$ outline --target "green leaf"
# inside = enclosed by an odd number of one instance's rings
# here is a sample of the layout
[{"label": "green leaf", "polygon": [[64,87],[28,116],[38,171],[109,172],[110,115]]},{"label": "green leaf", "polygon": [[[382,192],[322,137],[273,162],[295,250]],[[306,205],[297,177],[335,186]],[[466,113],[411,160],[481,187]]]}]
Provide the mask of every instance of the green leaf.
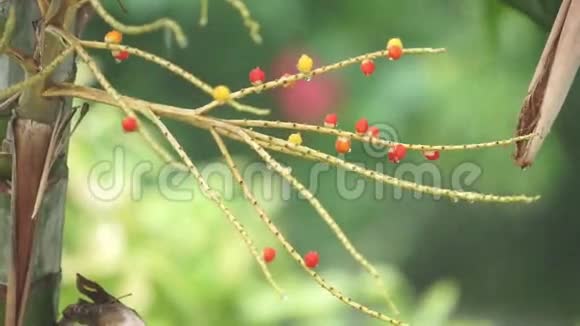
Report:
[{"label": "green leaf", "polygon": [[503,0],[504,2],[528,16],[537,23],[547,29],[551,26],[557,14],[559,8],[562,2],[561,0]]},{"label": "green leaf", "polygon": [[439,281],[429,288],[422,298],[419,304],[415,315],[411,324],[417,326],[428,326],[447,325],[453,312],[459,301],[459,290],[457,286],[454,282],[447,280]]}]

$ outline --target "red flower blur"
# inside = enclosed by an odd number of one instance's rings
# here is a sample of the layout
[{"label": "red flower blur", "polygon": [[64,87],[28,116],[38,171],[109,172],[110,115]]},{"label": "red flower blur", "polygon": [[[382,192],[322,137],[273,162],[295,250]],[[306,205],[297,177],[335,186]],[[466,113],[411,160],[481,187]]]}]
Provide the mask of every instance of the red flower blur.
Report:
[{"label": "red flower blur", "polygon": [[[314,77],[311,81],[300,80],[293,85],[285,88],[280,88],[275,91],[275,98],[281,110],[282,118],[292,121],[317,124],[321,122],[327,113],[337,111],[344,98],[343,84],[337,74],[330,73]],[[286,73],[293,74],[297,73],[296,64],[298,59],[303,52],[309,55],[314,59],[315,68],[325,64],[310,53],[300,51],[295,49],[285,50],[276,58],[273,61],[271,70],[274,78],[278,78]]]}]

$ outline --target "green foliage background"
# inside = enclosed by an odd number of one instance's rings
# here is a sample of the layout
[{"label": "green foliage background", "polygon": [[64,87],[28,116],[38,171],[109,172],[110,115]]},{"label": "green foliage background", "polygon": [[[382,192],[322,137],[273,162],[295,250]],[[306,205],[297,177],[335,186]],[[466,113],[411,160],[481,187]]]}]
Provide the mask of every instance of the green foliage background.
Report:
[{"label": "green foliage background", "polygon": [[[355,66],[332,74],[343,81],[348,96],[335,108],[347,130],[360,116],[395,127],[402,141],[414,143],[471,143],[510,137],[514,133],[518,112],[547,33],[522,14],[497,1],[329,1],[247,0],[253,15],[262,25],[263,46],[253,45],[237,13],[223,1],[210,1],[209,26],[198,27],[199,1],[125,1],[130,13],[125,15],[110,2],[107,6],[124,22],[142,23],[164,15],[180,21],[189,35],[190,45],[185,51],[167,45],[167,35],[159,34],[125,38],[126,43],[164,55],[212,84],[225,83],[234,90],[247,84],[247,71],[256,66],[269,67],[276,56],[288,49],[314,54],[326,63],[382,48],[389,37],[400,36],[409,47],[447,47],[448,54],[405,58],[398,62],[377,62],[377,70],[371,78],[363,77]],[[373,199],[374,184],[366,184],[367,190],[361,198],[345,201],[337,192],[334,172],[323,174],[317,193],[364,254],[379,266],[402,309],[404,319],[416,325],[568,325],[579,319],[580,268],[577,206],[573,203],[580,189],[574,163],[580,152],[576,140],[577,99],[572,99],[533,168],[523,172],[511,162],[512,147],[457,153],[444,153],[438,164],[447,187],[452,170],[466,161],[481,167],[482,175],[470,189],[484,192],[542,194],[542,201],[531,205],[458,204],[425,196],[418,200],[409,192],[395,201],[393,189],[386,186],[384,200]],[[139,181],[130,177],[134,166],[144,162],[160,163],[137,135],[124,135],[119,128],[120,112],[95,106],[72,141],[70,155],[71,179],[66,222],[62,306],[77,300],[73,275],[78,272],[99,281],[117,295],[132,293],[125,301],[139,311],[151,325],[376,325],[380,324],[340,304],[308,278],[277,245],[236,189],[236,196],[228,203],[247,226],[259,246],[277,246],[280,254],[271,270],[285,288],[289,298],[282,302],[269,287],[236,232],[217,209],[201,195],[190,178],[180,188],[194,192],[194,201],[163,198],[154,170]],[[259,180],[252,187],[273,195],[264,204],[300,251],[317,250],[321,253],[320,272],[355,298],[375,308],[384,307],[371,282],[302,199],[282,200],[278,188],[262,189]],[[135,58],[116,66],[108,53],[94,52],[117,89],[132,96],[189,107],[203,105],[209,98],[179,79]],[[125,182],[121,196],[109,201],[98,200],[90,191],[88,175],[94,166],[104,160],[112,160],[114,147],[124,148],[124,167],[115,170]],[[170,123],[193,159],[204,168],[221,159],[208,134],[180,124]],[[274,108],[272,119],[280,118],[275,97],[270,93],[249,97],[249,103]],[[283,158],[303,181],[308,181],[310,163]],[[89,39],[101,39],[108,28],[96,18],[85,35]],[[306,134],[306,143],[332,151],[332,139]],[[248,164],[257,160],[248,150],[237,144],[232,148],[236,159]],[[356,147],[348,160],[373,164],[381,161],[367,157]],[[91,83],[87,71],[80,66],[79,82]],[[225,107],[222,116],[239,116]],[[130,197],[142,189],[142,197],[137,201]],[[410,162],[421,162],[420,156],[410,156]],[[211,183],[220,187],[220,179],[213,177]]]}]

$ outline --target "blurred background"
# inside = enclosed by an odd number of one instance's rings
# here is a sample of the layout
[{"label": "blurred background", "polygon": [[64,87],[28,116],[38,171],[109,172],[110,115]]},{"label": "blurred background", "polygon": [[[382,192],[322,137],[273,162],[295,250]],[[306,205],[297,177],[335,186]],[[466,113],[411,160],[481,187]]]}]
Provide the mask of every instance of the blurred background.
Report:
[{"label": "blurred background", "polygon": [[[271,119],[320,123],[327,112],[338,112],[341,128],[349,130],[361,116],[382,127],[386,137],[410,143],[443,144],[473,143],[508,138],[514,133],[520,106],[547,36],[547,28],[500,1],[322,1],[247,0],[252,15],[262,26],[263,45],[254,45],[238,13],[224,1],[209,1],[209,25],[199,27],[199,1],[153,1],[123,0],[130,13],[125,14],[110,0],[106,7],[123,22],[139,24],[164,16],[175,18],[187,32],[191,44],[185,51],[174,46],[167,35],[125,36],[124,43],[167,57],[212,85],[225,84],[234,90],[248,85],[248,71],[259,65],[270,80],[295,70],[295,62],[301,53],[309,53],[319,66],[383,48],[390,37],[401,37],[406,47],[447,47],[447,54],[403,57],[400,61],[377,60],[375,74],[365,78],[356,65],[288,88],[247,97],[244,103],[272,109]],[[121,113],[96,104],[71,141],[69,164],[71,169],[63,261],[62,307],[77,300],[73,277],[77,272],[100,282],[115,295],[133,294],[123,300],[142,314],[150,325],[380,325],[376,321],[347,307],[323,290],[299,268],[267,231],[236,187],[229,191],[225,166],[209,134],[184,124],[167,122],[192,158],[210,176],[210,183],[224,193],[231,208],[248,229],[258,247],[277,247],[279,256],[270,267],[277,281],[285,288],[288,298],[283,300],[271,289],[237,233],[213,204],[201,195],[193,180],[176,181],[170,196],[158,184],[161,163],[138,135],[124,134],[120,127]],[[580,158],[577,144],[580,92],[577,85],[534,167],[522,172],[512,161],[513,146],[465,152],[444,152],[435,166],[444,187],[451,187],[459,176],[464,189],[489,193],[542,195],[541,201],[528,205],[460,203],[399,191],[364,180],[364,192],[348,199],[339,190],[343,174],[333,168],[318,177],[315,193],[360,250],[378,266],[405,320],[415,325],[577,325],[580,320],[580,244],[577,199],[580,194],[580,180],[573,162]],[[268,211],[300,252],[315,250],[321,254],[320,273],[359,302],[387,311],[372,280],[353,260],[311,208],[294,194],[288,196],[278,178],[248,180]],[[158,67],[135,58],[116,65],[110,53],[94,51],[95,56],[119,92],[153,101],[194,108],[209,102],[208,96]],[[395,166],[357,144],[346,159],[370,167],[380,166],[387,174],[397,174]],[[227,142],[242,169],[254,168],[271,175],[247,147]],[[277,155],[308,186],[313,163]],[[333,153],[334,138],[303,133],[305,144]],[[109,29],[95,17],[84,38],[100,40]],[[227,118],[244,116],[224,106],[214,113]],[[79,66],[79,83],[94,84],[85,68]],[[414,152],[404,162],[418,166],[425,160]],[[346,174],[347,188],[353,188],[360,178]],[[95,169],[108,172],[95,179]],[[272,132],[286,138],[287,131]]]}]

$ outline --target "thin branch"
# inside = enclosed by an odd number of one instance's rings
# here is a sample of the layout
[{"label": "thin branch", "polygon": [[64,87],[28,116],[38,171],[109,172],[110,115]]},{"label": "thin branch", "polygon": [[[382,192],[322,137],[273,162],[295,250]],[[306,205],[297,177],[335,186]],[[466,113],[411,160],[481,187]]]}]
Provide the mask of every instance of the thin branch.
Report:
[{"label": "thin branch", "polygon": [[0,100],[6,99],[12,95],[17,93],[26,88],[46,79],[50,74],[56,70],[63,61],[73,52],[74,48],[72,47],[68,47],[49,64],[45,66],[42,70],[26,79],[18,83],[12,85],[4,89],[0,90]]},{"label": "thin branch", "polygon": [[[340,69],[353,64],[356,64],[368,59],[375,59],[381,57],[385,57],[389,54],[387,50],[382,50],[360,55],[331,64],[314,69],[309,74],[299,73],[292,75],[288,75],[279,79],[254,86],[242,89],[231,94],[231,98],[234,99],[240,98],[252,93],[257,93],[274,88],[287,85],[298,80],[312,78],[317,75],[319,75]],[[415,54],[437,54],[446,52],[446,48],[411,48],[403,50],[406,55]]]},{"label": "thin branch", "polygon": [[[243,238],[251,253],[256,259],[267,279],[277,292],[282,296],[283,292],[273,279],[265,263],[261,260],[258,252],[249,236],[242,225],[223,203],[218,193],[211,189],[187,155],[183,150],[181,146],[167,128],[155,114],[150,110],[145,107],[144,115],[154,123],[164,135],[190,172],[197,180],[205,194],[218,205]],[[52,31],[64,38],[74,46],[78,54],[87,64],[97,80],[105,90],[114,100],[120,108],[124,110],[128,115],[133,116],[138,120],[133,111],[102,74],[94,61],[82,46],[65,32],[52,27]],[[144,129],[141,127],[137,130],[155,150],[158,153],[168,162],[173,162],[171,156],[162,149]]]},{"label": "thin branch", "polygon": [[408,150],[425,151],[430,151],[434,150],[443,151],[448,151],[471,150],[495,147],[504,146],[520,141],[530,139],[536,135],[531,134],[507,139],[481,143],[453,145],[434,145],[410,144],[381,139],[369,136],[362,136],[358,134],[337,129],[322,126],[280,121],[254,120],[242,119],[244,120],[223,120],[232,124],[245,127],[273,128],[294,130],[315,132],[315,133],[346,137],[350,139],[354,139],[366,143],[388,147],[392,147],[399,144],[405,146]]},{"label": "thin branch", "polygon": [[[302,197],[306,199],[309,203],[337,237],[343,246],[352,257],[374,278],[387,302],[390,308],[398,315],[399,311],[391,299],[387,292],[383,281],[380,275],[376,269],[354,246],[340,227],[334,220],[328,211],[324,207],[315,195],[310,192],[300,181],[291,174],[291,170],[283,167],[260,146],[253,140],[252,144],[248,143],[268,165],[284,178]],[[241,134],[243,129],[238,129],[237,134]],[[242,139],[247,142],[247,138],[243,135]]]},{"label": "thin branch", "polygon": [[89,0],[91,4],[100,17],[108,24],[115,29],[126,34],[143,34],[155,31],[161,29],[168,29],[172,31],[179,46],[185,48],[188,42],[184,33],[180,26],[174,21],[168,18],[161,18],[151,23],[137,26],[131,26],[123,24],[110,15],[102,5],[99,0]]},{"label": "thin branch", "polygon": [[[434,196],[442,196],[450,198],[454,201],[463,200],[471,202],[488,202],[511,203],[519,202],[528,203],[538,200],[541,196],[527,196],[523,195],[511,196],[503,196],[460,191],[417,184],[413,182],[398,179],[372,170],[368,170],[333,156],[302,145],[295,145],[281,139],[266,135],[250,130],[246,130],[260,145],[273,150],[295,156],[322,162],[354,172],[370,179],[401,188],[430,194]],[[185,109],[172,106],[152,103],[128,97],[123,98],[129,102],[134,109],[149,109],[160,115],[187,122],[199,128],[208,129],[213,126],[222,126],[228,120],[218,120],[189,113]],[[98,90],[76,86],[59,86],[62,88],[51,88],[45,91],[44,96],[73,96],[89,100],[94,100],[106,103],[115,103],[103,92]],[[226,136],[239,141],[243,141],[237,134],[228,131]]]},{"label": "thin branch", "polygon": [[[231,94],[230,99],[239,99],[253,93],[260,93],[263,91],[279,87],[288,85],[298,80],[309,79],[315,76],[343,68],[350,65],[361,62],[368,59],[373,59],[387,56],[388,52],[386,49],[357,56],[332,64],[320,67],[313,70],[308,74],[300,73],[284,76],[272,81],[267,82],[259,85],[244,88]],[[405,54],[431,54],[442,53],[447,50],[443,48],[411,48],[403,50]],[[216,101],[213,101],[202,107],[196,109],[196,114],[205,114],[220,104]]]},{"label": "thin branch", "polygon": [[[43,93],[43,96],[48,97],[72,97],[109,105],[114,107],[119,105],[117,101],[108,93],[104,90],[76,85],[67,83],[62,83],[46,88]],[[176,119],[185,114],[182,113],[188,109],[150,102],[135,98],[121,95],[122,100],[132,109],[144,114],[149,110],[160,116]],[[189,118],[189,113],[185,115]]]},{"label": "thin branch", "polygon": [[208,1],[210,0],[200,0],[200,12],[199,25],[202,26],[206,26],[208,22],[208,8],[209,6]]},{"label": "thin branch", "polygon": [[254,115],[264,116],[269,115],[271,111],[270,109],[258,108],[253,106],[240,103],[232,100],[233,101],[226,102],[230,105],[235,109],[240,112],[253,114]]},{"label": "thin branch", "polygon": [[[132,47],[102,42],[90,41],[85,41],[79,40],[79,43],[83,46],[88,48],[103,49],[119,51],[125,51],[142,58],[147,61],[154,63],[174,74],[182,78],[194,86],[211,96],[214,88],[191,73],[171,62],[154,54]],[[258,108],[240,103],[232,100],[227,103],[239,111],[259,115],[266,115],[270,113],[270,110],[266,109]]]},{"label": "thin branch", "polygon": [[136,48],[124,45],[94,41],[78,40],[79,44],[86,48],[90,48],[114,51],[125,51],[131,54],[142,58],[147,61],[151,62],[182,78],[189,83],[211,96],[213,89],[214,88],[196,76],[177,65],[167,60],[152,53]]},{"label": "thin branch", "polygon": [[523,195],[509,196],[501,196],[497,195],[472,192],[457,191],[449,189],[423,185],[400,179],[371,170],[365,169],[336,157],[313,149],[305,146],[292,144],[284,140],[265,135],[252,131],[247,131],[251,136],[258,139],[258,143],[267,148],[294,156],[302,157],[310,160],[314,160],[326,163],[358,174],[377,181],[407,190],[430,194],[434,196],[442,196],[450,198],[453,201],[465,200],[469,202],[483,202],[514,203],[518,202],[529,203],[538,200],[541,196],[527,196]]},{"label": "thin branch", "polygon": [[[245,183],[220,135],[219,135],[213,127],[210,130],[229,168],[237,182],[239,183],[243,190],[245,196],[252,205],[260,218],[266,225],[270,231],[280,242],[293,259],[311,276],[323,288],[329,291],[334,296],[344,302],[341,298],[345,296],[339,292],[334,287],[329,284],[316,273],[305,265],[304,261],[294,248],[286,239],[279,229],[275,225],[264,210],[262,209],[254,195]],[[347,301],[345,303],[350,305]]]},{"label": "thin branch", "polygon": [[251,16],[250,12],[245,3],[241,0],[225,0],[239,12],[243,20],[244,25],[248,28],[251,37],[254,42],[258,44],[262,44],[262,38],[260,34],[260,26]]},{"label": "thin branch", "polygon": [[[390,147],[398,144],[402,144],[410,150],[424,151],[433,150],[449,151],[470,150],[504,146],[517,141],[532,138],[533,134],[502,140],[481,143],[452,145],[428,145],[400,143],[366,136],[361,136],[357,134],[327,127],[287,122],[259,120],[221,120],[222,122],[244,127],[252,128],[256,127],[271,128],[281,128],[294,130],[309,131],[336,136],[342,136],[363,142],[378,145]],[[46,90],[44,96],[69,96],[78,97],[95,101],[107,101],[98,90],[69,84],[62,84],[57,87],[53,87]],[[195,123],[199,118],[195,112],[189,109],[166,105],[154,104],[150,106],[150,102],[141,101],[139,105],[145,105],[145,103],[158,115],[191,123]],[[134,101],[139,101],[139,100],[126,97]]]},{"label": "thin branch", "polygon": [[143,124],[139,122],[140,119],[136,116],[133,110],[128,106],[124,100],[99,69],[96,63],[84,49],[76,40],[76,39],[66,32],[50,26],[46,29],[65,39],[75,50],[77,54],[83,59],[99,83],[109,95],[113,98],[116,103],[115,105],[121,108],[127,115],[135,118],[138,122],[139,128],[137,129],[146,141],[153,149],[157,153],[161,156],[166,163],[171,163],[175,161],[156,141],[145,128]]},{"label": "thin branch", "polygon": [[[297,254],[290,244],[287,243],[279,232],[258,205],[256,200],[248,189],[244,186],[246,195],[267,225],[271,227],[271,231],[279,238],[285,247],[293,257],[296,260],[314,277],[321,286],[344,303],[359,310],[364,313],[381,320],[389,322],[394,325],[401,325],[401,322],[360,304],[345,296],[335,288],[329,285],[319,276],[314,272],[306,267],[301,257]],[[299,192],[308,198],[316,198],[303,187],[289,172],[276,161],[258,144],[241,129],[238,127],[234,127],[240,137],[247,144],[273,169],[279,174],[289,181]],[[355,258],[360,263],[375,277],[380,280],[380,277],[376,271],[366,260],[363,256],[358,253],[337,225],[320,204],[317,200],[316,203],[310,202],[321,215],[324,214],[323,218],[339,238],[342,243]],[[216,133],[216,129],[210,129],[223,154],[226,149],[220,136]],[[235,166],[229,157],[228,165],[235,170]],[[242,184],[241,177],[238,172],[236,178]],[[228,160],[226,151],[224,157]],[[325,212],[321,214],[319,209]],[[217,131],[221,131],[218,126]],[[232,128],[226,126],[221,127]]]},{"label": "thin branch", "polygon": [[230,211],[225,205],[219,193],[212,189],[211,188],[185,152],[177,140],[161,120],[149,109],[147,115],[165,137],[187,168],[197,181],[204,194],[217,205],[236,229],[244,241],[253,256],[261,268],[266,278],[273,288],[278,292],[281,297],[284,297],[284,291],[277,285],[264,261],[261,259],[259,254],[251,239],[243,226],[235,216]]}]

